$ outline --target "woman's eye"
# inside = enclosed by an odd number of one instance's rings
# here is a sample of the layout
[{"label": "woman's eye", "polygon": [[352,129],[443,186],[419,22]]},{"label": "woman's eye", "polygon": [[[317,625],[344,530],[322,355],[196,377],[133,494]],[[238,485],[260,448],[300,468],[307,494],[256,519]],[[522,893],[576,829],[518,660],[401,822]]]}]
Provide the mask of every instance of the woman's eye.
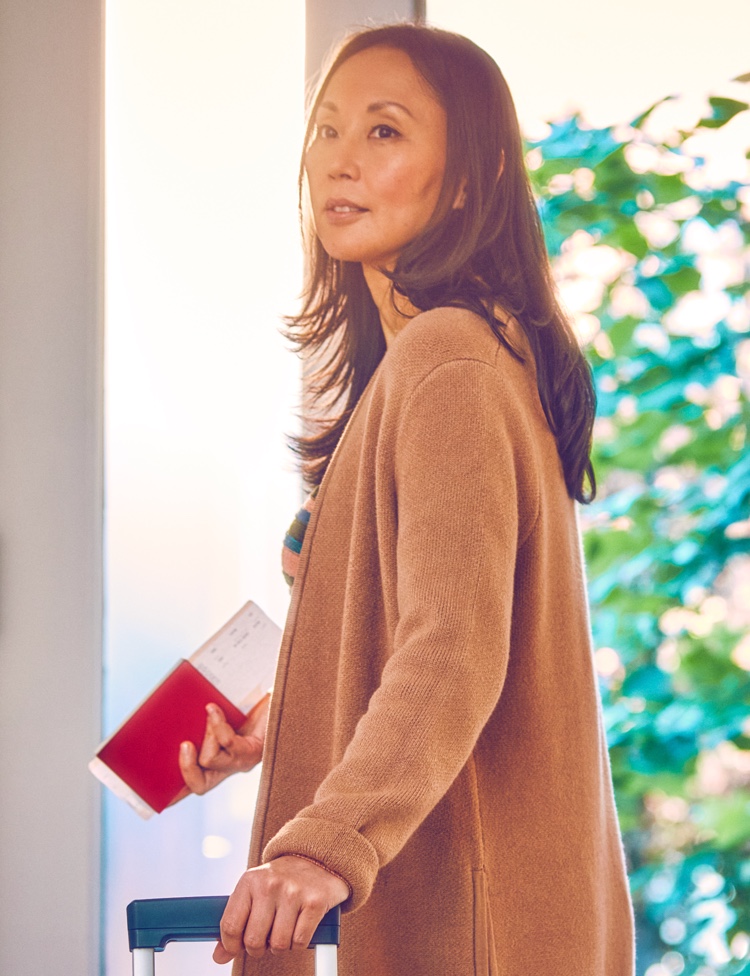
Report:
[{"label": "woman's eye", "polygon": [[372,131],[372,135],[380,139],[387,139],[396,137],[400,134],[392,127],[386,124],[382,124],[374,127]]},{"label": "woman's eye", "polygon": [[317,124],[315,131],[315,138],[326,139],[335,138],[337,134],[335,129],[332,126],[324,124]]}]

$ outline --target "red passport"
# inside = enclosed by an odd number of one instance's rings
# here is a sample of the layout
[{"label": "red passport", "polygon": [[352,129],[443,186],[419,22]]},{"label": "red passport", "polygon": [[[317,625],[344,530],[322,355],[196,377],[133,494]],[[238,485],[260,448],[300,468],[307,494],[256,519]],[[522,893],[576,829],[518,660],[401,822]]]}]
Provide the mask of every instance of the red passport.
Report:
[{"label": "red passport", "polygon": [[144,818],[163,811],[176,797],[184,786],[178,760],[180,742],[191,741],[199,748],[205,732],[207,704],[214,702],[222,708],[230,725],[236,730],[272,684],[281,631],[255,604],[247,603],[226,625],[187,660],[182,660],[121,725],[99,748],[89,767],[100,780],[128,803]]},{"label": "red passport", "polygon": [[230,725],[237,730],[247,717],[224,696],[187,660],[182,660],[137,710],[98,751],[97,757],[130,786],[153,811],[161,813],[185,786],[178,764],[178,751],[181,741],[191,741],[200,747],[206,727],[206,705],[213,701],[222,708]]}]

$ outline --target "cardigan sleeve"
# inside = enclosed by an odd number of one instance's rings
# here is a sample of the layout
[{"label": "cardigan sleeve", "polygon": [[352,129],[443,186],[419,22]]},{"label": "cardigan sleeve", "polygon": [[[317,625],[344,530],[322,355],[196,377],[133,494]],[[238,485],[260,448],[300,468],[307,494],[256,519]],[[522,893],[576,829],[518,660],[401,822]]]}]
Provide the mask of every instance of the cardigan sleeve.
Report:
[{"label": "cardigan sleeve", "polygon": [[523,410],[505,388],[500,371],[486,362],[461,358],[437,366],[415,387],[402,408],[395,441],[394,468],[398,521],[396,560],[398,617],[392,652],[384,668],[380,682],[342,758],[321,783],[312,802],[287,823],[265,846],[262,861],[294,852],[315,859],[346,879],[353,892],[342,908],[353,911],[367,900],[380,867],[389,862],[440,800],[465,765],[501,694],[508,664],[516,555],[524,526],[519,514],[519,465],[523,464]]}]

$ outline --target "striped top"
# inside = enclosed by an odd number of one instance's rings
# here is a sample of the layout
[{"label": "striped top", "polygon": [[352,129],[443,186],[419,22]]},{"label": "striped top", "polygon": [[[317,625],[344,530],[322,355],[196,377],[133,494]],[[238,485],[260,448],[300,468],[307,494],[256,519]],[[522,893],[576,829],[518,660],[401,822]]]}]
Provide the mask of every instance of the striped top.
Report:
[{"label": "striped top", "polygon": [[297,572],[301,550],[307,528],[314,505],[319,486],[316,486],[306,499],[302,507],[297,513],[285,536],[282,552],[282,571],[285,579],[291,590]]}]

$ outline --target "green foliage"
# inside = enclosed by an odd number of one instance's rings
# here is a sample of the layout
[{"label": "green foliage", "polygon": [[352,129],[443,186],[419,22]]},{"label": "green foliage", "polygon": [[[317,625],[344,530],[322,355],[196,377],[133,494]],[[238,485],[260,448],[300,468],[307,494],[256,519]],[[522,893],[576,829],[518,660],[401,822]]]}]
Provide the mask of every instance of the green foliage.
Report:
[{"label": "green foliage", "polygon": [[709,101],[712,111],[711,116],[703,119],[698,123],[699,126],[713,128],[717,128],[722,126],[740,112],[748,109],[748,104],[730,98],[710,97]]},{"label": "green foliage", "polygon": [[750,870],[750,452],[745,448],[750,415],[750,300],[747,278],[750,237],[750,187],[737,181],[715,186],[691,148],[691,136],[720,128],[749,107],[745,101],[712,96],[709,116],[698,119],[692,129],[655,136],[653,122],[669,100],[655,104],[627,127],[591,129],[577,116],[551,125],[547,137],[528,144],[527,156],[562,297],[576,320],[594,372],[600,402],[593,451],[600,491],[594,504],[582,510],[594,636],[611,761],[638,922],[638,972],[660,962],[659,972],[701,976],[750,973]]}]

